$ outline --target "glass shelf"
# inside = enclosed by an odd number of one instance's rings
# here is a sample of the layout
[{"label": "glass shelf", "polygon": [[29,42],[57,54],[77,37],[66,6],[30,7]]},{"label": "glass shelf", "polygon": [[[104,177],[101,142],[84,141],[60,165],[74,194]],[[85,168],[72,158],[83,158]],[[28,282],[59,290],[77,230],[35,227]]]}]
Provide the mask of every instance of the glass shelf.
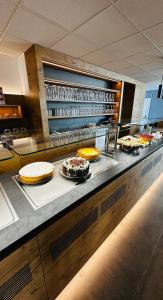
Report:
[{"label": "glass shelf", "polygon": [[77,83],[73,83],[65,81],[58,80],[47,78],[45,78],[44,81],[45,83],[49,83],[61,85],[70,87],[74,87],[88,89],[100,91],[109,92],[115,93],[119,93],[122,91],[118,90],[105,88],[96,87],[94,86],[81,84]]},{"label": "glass shelf", "polygon": [[49,116],[48,118],[49,120],[56,119],[62,119],[75,118],[90,117],[105,116],[110,116],[115,114],[117,113],[108,113],[110,114],[104,113],[106,114],[102,114],[90,115],[84,115],[70,116]]},{"label": "glass shelf", "polygon": [[8,104],[0,104],[0,107],[7,107],[5,108],[12,107],[19,107],[21,105],[14,105],[10,104],[12,105]]},{"label": "glass shelf", "polygon": [[12,154],[8,149],[4,148],[2,144],[0,144],[0,161],[4,161],[12,158],[14,156]]},{"label": "glass shelf", "polygon": [[19,119],[23,119],[23,117],[5,117],[1,118],[0,116],[0,121],[7,120],[12,120]]},{"label": "glass shelf", "polygon": [[75,144],[89,140],[96,139],[99,137],[104,137],[104,140],[106,134],[110,129],[110,125],[100,125],[102,126],[98,126],[90,128],[85,128],[77,130],[63,132],[61,133],[57,132],[53,134],[49,135],[49,141],[47,142],[40,142],[42,141],[37,138],[31,136],[27,138],[14,140],[14,144],[10,146],[13,151],[17,154],[21,156],[23,156],[35,153],[53,149],[69,145]]},{"label": "glass shelf", "polygon": [[6,120],[17,119],[21,119],[23,117],[22,112],[21,106],[19,105],[0,105],[0,120]]},{"label": "glass shelf", "polygon": [[51,102],[60,103],[60,102],[68,104],[66,103],[81,103],[86,104],[84,103],[97,104],[103,104],[107,105],[107,104],[111,105],[116,104],[120,104],[120,102],[106,102],[90,101],[86,101],[70,100],[62,100],[50,99],[52,100],[46,99],[46,102]]}]

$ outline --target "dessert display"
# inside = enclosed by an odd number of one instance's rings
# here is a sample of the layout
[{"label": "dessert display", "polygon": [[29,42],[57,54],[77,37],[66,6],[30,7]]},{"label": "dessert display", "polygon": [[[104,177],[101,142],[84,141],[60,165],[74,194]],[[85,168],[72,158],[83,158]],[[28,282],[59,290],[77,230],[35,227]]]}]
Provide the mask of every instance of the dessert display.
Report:
[{"label": "dessert display", "polygon": [[155,137],[151,134],[145,133],[143,133],[139,135],[140,140],[143,145],[145,145],[151,143],[154,138]]},{"label": "dessert display", "polygon": [[19,170],[19,178],[21,182],[28,184],[33,184],[38,183],[47,179],[48,179],[53,176],[54,166],[54,165],[48,162],[33,162],[35,163],[31,163],[23,167]]},{"label": "dessert display", "polygon": [[141,142],[139,138],[134,137],[130,136],[126,136],[124,137],[123,137],[119,139],[117,139],[117,143],[120,145],[125,146],[127,148],[132,148],[139,147],[141,146]]},{"label": "dessert display", "polygon": [[101,151],[99,149],[91,147],[90,148],[88,147],[89,148],[84,148],[78,149],[77,154],[78,157],[81,157],[86,159],[89,160],[89,161],[98,159],[100,157]]},{"label": "dessert display", "polygon": [[89,172],[89,161],[86,160],[86,159],[79,157],[71,157],[69,158],[68,158],[63,161],[62,168],[63,173],[65,176],[77,178],[78,177],[82,177],[86,176]]},{"label": "dessert display", "polygon": [[117,144],[119,144],[120,145],[122,150],[131,151],[137,148],[138,149],[140,147],[145,147],[149,145],[153,140],[154,142],[154,135],[152,134],[146,133],[142,133],[134,136],[130,136],[132,135],[125,136],[119,139],[117,139]]}]

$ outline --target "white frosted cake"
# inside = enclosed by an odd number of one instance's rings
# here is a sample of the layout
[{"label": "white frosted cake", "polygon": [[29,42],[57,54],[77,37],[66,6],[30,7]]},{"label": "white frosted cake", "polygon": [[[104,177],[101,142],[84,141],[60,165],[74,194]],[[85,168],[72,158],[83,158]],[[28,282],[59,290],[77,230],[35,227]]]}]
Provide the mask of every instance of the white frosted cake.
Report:
[{"label": "white frosted cake", "polygon": [[71,157],[66,159],[63,161],[62,170],[63,168],[63,173],[68,176],[75,177],[82,177],[88,174],[89,172],[89,161],[86,160],[86,159],[79,157]]},{"label": "white frosted cake", "polygon": [[20,179],[27,183],[36,183],[52,176],[53,174],[54,169],[54,165],[48,162],[36,162],[29,164],[20,169],[19,172]]}]

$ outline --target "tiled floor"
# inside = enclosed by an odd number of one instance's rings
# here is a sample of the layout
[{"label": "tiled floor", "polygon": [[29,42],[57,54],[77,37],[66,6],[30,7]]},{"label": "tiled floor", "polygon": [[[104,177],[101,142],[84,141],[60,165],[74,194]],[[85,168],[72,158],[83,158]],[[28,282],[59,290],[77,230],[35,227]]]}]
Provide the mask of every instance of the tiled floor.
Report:
[{"label": "tiled floor", "polygon": [[154,251],[148,266],[145,271],[141,281],[140,282],[136,292],[133,298],[135,300],[162,300],[163,298],[163,235],[162,235]]}]

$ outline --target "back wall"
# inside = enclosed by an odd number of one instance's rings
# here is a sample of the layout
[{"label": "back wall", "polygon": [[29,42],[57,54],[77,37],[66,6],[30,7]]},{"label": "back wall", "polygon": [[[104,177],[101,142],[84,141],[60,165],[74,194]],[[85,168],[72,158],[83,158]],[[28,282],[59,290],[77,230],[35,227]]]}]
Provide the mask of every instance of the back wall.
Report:
[{"label": "back wall", "polygon": [[20,75],[19,67],[18,63],[18,59],[15,57],[10,56],[6,55],[0,54],[0,87],[2,87],[5,94],[22,94],[22,85]]}]

